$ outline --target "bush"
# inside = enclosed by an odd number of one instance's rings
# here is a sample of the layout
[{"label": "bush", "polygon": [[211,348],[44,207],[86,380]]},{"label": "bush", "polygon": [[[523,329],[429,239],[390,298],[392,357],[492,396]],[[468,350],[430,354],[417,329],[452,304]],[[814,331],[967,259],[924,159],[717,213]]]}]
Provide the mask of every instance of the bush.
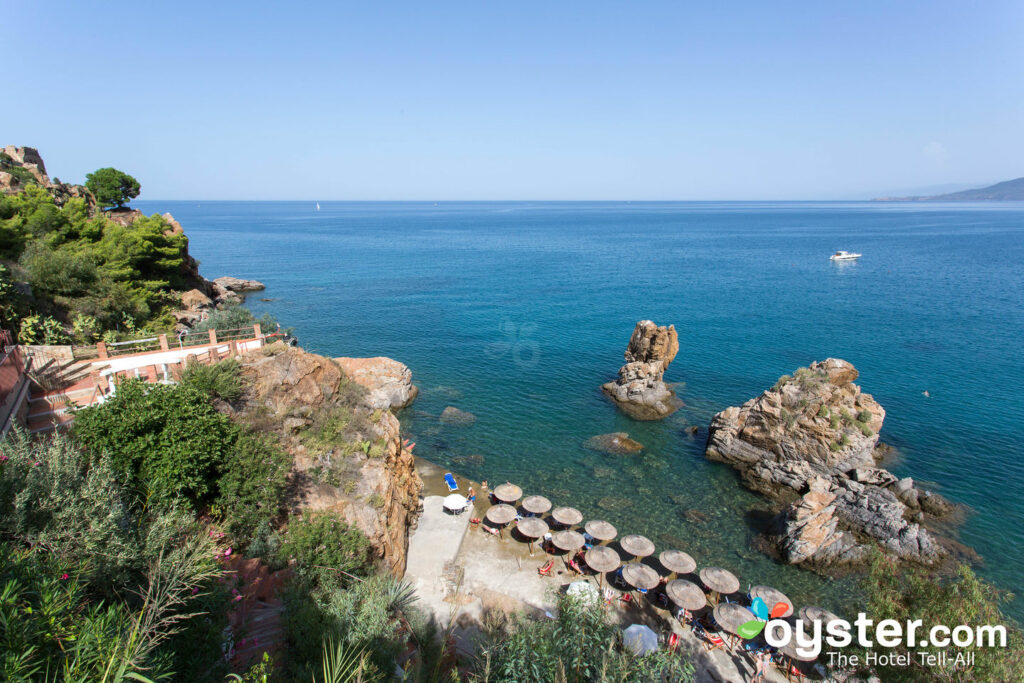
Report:
[{"label": "bush", "polygon": [[231,358],[209,365],[202,364],[197,362],[191,364],[182,372],[181,385],[195,387],[209,396],[219,398],[228,402],[233,402],[241,396],[242,390],[241,369],[237,360]]},{"label": "bush", "polygon": [[858,422],[866,423],[870,422],[873,416],[871,412],[866,410],[861,410],[863,411],[858,412],[856,418]]},{"label": "bush", "polygon": [[296,573],[313,584],[321,586],[344,585],[350,581],[342,572],[358,576],[366,576],[372,570],[371,547],[369,541],[361,531],[345,522],[336,512],[308,513],[304,517],[291,521],[279,551],[278,558],[282,565],[294,559]]},{"label": "bush", "polygon": [[111,167],[106,167],[86,175],[86,187],[92,192],[100,206],[105,208],[114,207],[120,207],[139,195],[141,188],[139,182],[128,174]]},{"label": "bush", "polygon": [[817,416],[820,418],[827,419],[829,416],[829,411],[826,405],[822,404],[817,412]]},{"label": "bush", "polygon": [[38,315],[29,315],[21,320],[19,329],[18,338],[19,343],[26,344],[60,345],[69,343],[70,339],[60,322],[51,317],[42,317]]},{"label": "bush", "polygon": [[221,330],[237,329],[251,326],[258,323],[265,335],[271,333],[279,326],[277,320],[269,314],[263,314],[260,318],[256,318],[252,312],[243,306],[236,304],[211,311],[208,318],[193,327],[193,332],[205,332],[212,329]]},{"label": "bush", "polygon": [[239,436],[222,468],[223,472],[218,481],[219,496],[217,500],[217,508],[223,513],[228,530],[235,539],[248,543],[277,516],[283,505],[291,458],[267,437],[250,433],[244,433]]},{"label": "bush", "polygon": [[108,454],[117,473],[125,478],[140,500],[169,507],[180,504],[193,508],[211,499],[215,493],[218,470],[231,454],[239,429],[210,405],[207,395],[194,386],[145,385],[142,381],[129,379],[119,382],[115,395],[103,403],[77,411],[73,432],[93,460]]}]

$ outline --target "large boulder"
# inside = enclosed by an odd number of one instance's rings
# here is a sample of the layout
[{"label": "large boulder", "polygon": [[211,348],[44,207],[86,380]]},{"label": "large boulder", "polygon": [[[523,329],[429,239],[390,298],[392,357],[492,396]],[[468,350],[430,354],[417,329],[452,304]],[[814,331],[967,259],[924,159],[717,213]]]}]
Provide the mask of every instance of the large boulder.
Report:
[{"label": "large boulder", "polygon": [[385,357],[359,358],[340,357],[334,358],[348,378],[367,389],[369,403],[376,409],[401,409],[411,404],[418,394],[418,389],[412,382],[412,372],[405,364]]},{"label": "large boulder", "polygon": [[617,380],[603,384],[602,389],[624,413],[637,420],[660,420],[674,412],[683,404],[663,380],[664,373],[678,352],[678,335],[673,326],[659,326],[648,319],[637,323],[624,354],[625,364],[620,368]]},{"label": "large boulder", "polygon": [[630,438],[627,432],[612,433],[597,435],[588,439],[584,443],[584,447],[593,450],[607,453],[615,455],[624,455],[634,453],[643,450],[644,445]]},{"label": "large boulder", "polygon": [[226,276],[213,279],[214,285],[225,291],[229,291],[237,293],[242,293],[261,290],[265,289],[265,285],[259,281]]},{"label": "large boulder", "polygon": [[[739,407],[730,407],[713,416],[705,457],[728,464],[737,469],[745,486],[788,505],[776,518],[770,534],[785,561],[823,567],[859,562],[867,557],[867,543],[876,542],[897,558],[931,565],[947,557],[945,549],[919,522],[921,493],[910,480],[901,480],[879,465],[878,438],[886,413],[880,404],[853,383],[860,375],[851,363],[832,357],[783,377],[770,389]],[[949,509],[939,504],[932,509]]]}]

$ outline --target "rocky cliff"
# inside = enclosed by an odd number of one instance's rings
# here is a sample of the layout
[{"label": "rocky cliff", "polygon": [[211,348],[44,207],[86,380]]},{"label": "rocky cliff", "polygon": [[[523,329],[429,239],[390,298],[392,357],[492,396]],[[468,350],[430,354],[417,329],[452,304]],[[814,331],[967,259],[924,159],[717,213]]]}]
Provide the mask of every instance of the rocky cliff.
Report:
[{"label": "rocky cliff", "polygon": [[333,510],[366,533],[382,563],[398,576],[404,572],[409,533],[418,516],[422,483],[415,469],[413,455],[400,438],[399,421],[390,411],[373,407],[365,389],[347,378],[338,365],[330,359],[278,343],[240,357],[246,392],[235,415],[238,420],[275,434],[293,457],[291,506],[294,512]]},{"label": "rocky cliff", "polygon": [[619,370],[617,380],[602,385],[602,389],[623,412],[637,420],[655,420],[664,418],[677,410],[683,404],[663,381],[664,374],[679,350],[678,336],[673,326],[658,326],[650,320],[644,320],[637,323],[624,354],[625,363]]},{"label": "rocky cliff", "polygon": [[920,489],[908,478],[901,480],[879,466],[878,435],[886,415],[882,406],[853,383],[859,373],[849,362],[829,358],[780,379],[775,386],[739,407],[731,407],[715,415],[711,423],[705,457],[733,465],[746,486],[787,505],[772,523],[771,539],[787,562],[827,567],[864,561],[872,540],[898,558],[934,565],[948,555],[943,546],[924,525],[928,518],[946,517],[953,508],[941,498]]},{"label": "rocky cliff", "polygon": [[386,357],[359,358],[339,357],[334,359],[349,378],[367,390],[369,403],[375,408],[387,410],[405,408],[415,400],[419,390],[412,382],[412,371],[401,362]]}]

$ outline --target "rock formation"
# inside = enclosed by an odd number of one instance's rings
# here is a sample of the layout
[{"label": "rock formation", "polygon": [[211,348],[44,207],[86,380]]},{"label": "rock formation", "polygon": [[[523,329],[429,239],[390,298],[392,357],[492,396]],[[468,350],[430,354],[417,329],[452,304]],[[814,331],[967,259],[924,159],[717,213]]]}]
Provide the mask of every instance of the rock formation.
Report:
[{"label": "rock formation", "polygon": [[[421,481],[415,470],[413,453],[404,446],[397,418],[389,411],[377,411],[369,402],[364,389],[344,381],[340,367],[330,359],[279,343],[241,355],[240,359],[246,390],[237,408],[223,407],[241,421],[259,424],[261,430],[273,432],[293,457],[292,477],[296,512],[334,510],[366,534],[380,560],[398,576],[404,572],[409,532],[418,516]],[[306,442],[304,431],[333,419],[340,411],[349,416],[348,425],[359,423],[358,431],[344,440]],[[325,482],[315,476],[328,467],[338,479]],[[363,449],[364,442],[373,446]]]},{"label": "rock formation", "polygon": [[584,443],[584,447],[593,450],[616,455],[623,455],[637,452],[643,449],[643,445],[629,437],[628,433],[624,432],[613,433],[597,435],[588,439]]},{"label": "rock formation", "polygon": [[637,322],[624,355],[626,363],[620,368],[617,380],[603,384],[602,389],[624,413],[637,420],[655,420],[664,418],[677,410],[683,404],[663,381],[663,376],[679,349],[677,333],[672,325],[659,327],[649,319]]},{"label": "rock formation", "polygon": [[[942,560],[948,553],[923,525],[925,515],[946,516],[952,507],[938,496],[915,488],[911,479],[901,480],[879,466],[878,437],[886,412],[875,400],[853,383],[859,373],[849,362],[831,358],[781,378],[774,387],[739,407],[730,407],[716,415],[711,423],[705,457],[729,464],[739,471],[743,483],[749,488],[788,504],[772,523],[770,536],[787,562],[826,567],[859,562],[866,557],[868,540],[878,541],[886,551],[902,559],[931,565]],[[920,504],[922,499],[936,502],[930,511]]]},{"label": "rock formation", "polygon": [[392,409],[396,410],[406,407],[412,403],[418,394],[418,388],[412,384],[412,374],[410,369],[402,363],[386,357],[360,358],[339,357],[334,359],[348,378],[367,389],[369,402],[374,408],[387,410]]},{"label": "rock formation", "polygon": [[461,410],[453,406],[447,406],[442,412],[439,418],[440,423],[457,426],[468,426],[474,424],[477,419],[475,415],[467,411]]}]

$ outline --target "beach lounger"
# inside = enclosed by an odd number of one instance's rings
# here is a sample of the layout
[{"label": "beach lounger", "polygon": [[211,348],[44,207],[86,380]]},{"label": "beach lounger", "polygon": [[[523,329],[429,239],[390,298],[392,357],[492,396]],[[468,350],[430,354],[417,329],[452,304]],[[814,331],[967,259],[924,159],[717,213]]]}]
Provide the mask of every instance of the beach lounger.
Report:
[{"label": "beach lounger", "polygon": [[538,568],[538,573],[543,576],[549,575],[554,565],[554,560],[549,560],[546,564]]},{"label": "beach lounger", "polygon": [[454,477],[452,473],[446,473],[444,476],[444,480],[450,492],[458,491],[458,486]]}]

